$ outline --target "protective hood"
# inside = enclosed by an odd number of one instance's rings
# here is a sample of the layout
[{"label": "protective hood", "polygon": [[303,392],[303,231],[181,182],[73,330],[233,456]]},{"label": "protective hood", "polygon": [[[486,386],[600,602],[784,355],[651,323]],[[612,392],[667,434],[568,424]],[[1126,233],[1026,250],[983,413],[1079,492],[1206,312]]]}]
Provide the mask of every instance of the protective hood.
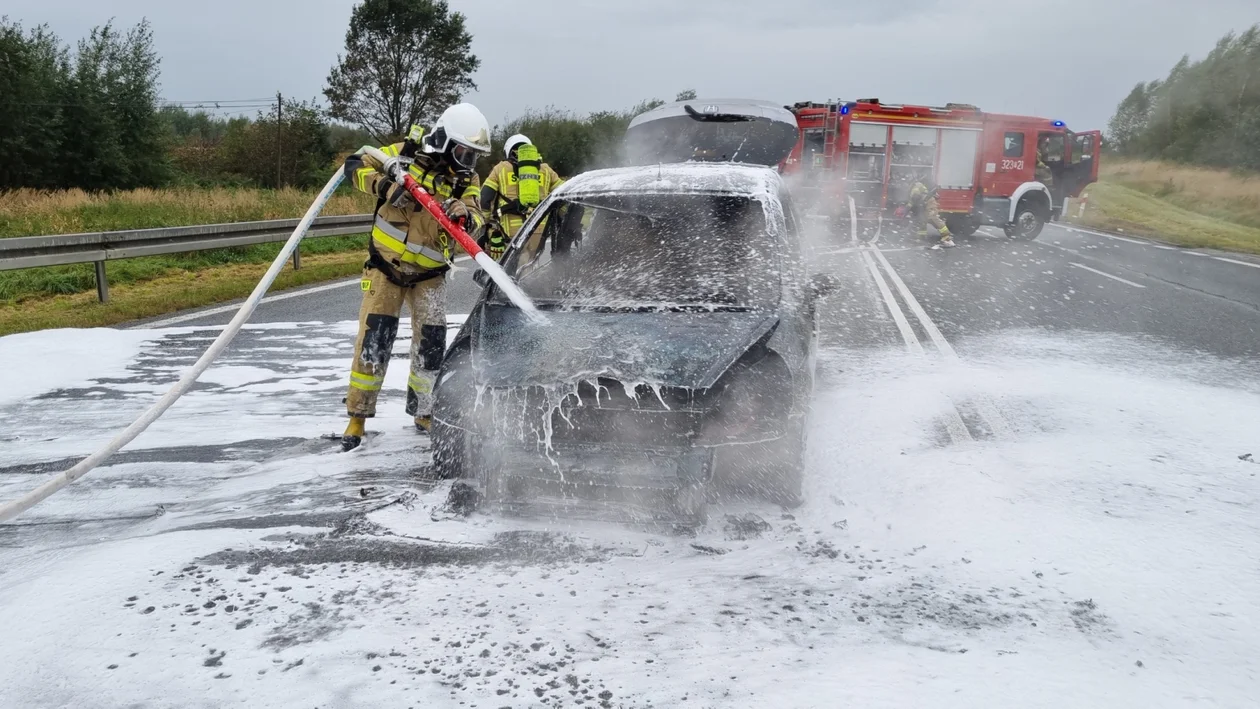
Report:
[{"label": "protective hood", "polygon": [[702,99],[668,104],[637,116],[630,124],[625,139],[626,158],[629,165],[683,162],[691,160],[710,162],[739,162],[773,167],[786,159],[797,142],[798,128],[795,116],[785,108],[766,101],[718,99]]},{"label": "protective hood", "polygon": [[487,306],[483,311],[479,329],[474,335],[474,367],[478,384],[499,387],[543,386],[606,377],[626,383],[644,383],[697,390],[709,388],[753,345],[774,330],[779,318],[771,311],[680,313],[661,312],[627,313],[547,312],[547,325],[531,325],[519,310],[504,306]]}]

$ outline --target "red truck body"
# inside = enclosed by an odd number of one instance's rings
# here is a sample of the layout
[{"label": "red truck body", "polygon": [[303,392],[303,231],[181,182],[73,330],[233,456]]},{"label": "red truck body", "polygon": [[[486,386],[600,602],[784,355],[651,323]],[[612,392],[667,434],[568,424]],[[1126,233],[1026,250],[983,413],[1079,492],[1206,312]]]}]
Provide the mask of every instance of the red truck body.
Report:
[{"label": "red truck body", "polygon": [[[1065,198],[1078,196],[1087,185],[1097,180],[1102,135],[1097,131],[1074,133],[1061,121],[1026,116],[986,113],[971,105],[950,104],[943,108],[884,104],[875,99],[833,103],[800,103],[789,108],[797,118],[800,133],[797,146],[780,167],[805,202],[812,202],[815,212],[848,218],[851,198],[859,224],[867,229],[905,203],[914,180],[925,177],[938,187],[939,208],[953,231],[966,235],[985,224],[1001,226],[1012,236],[1035,237],[1045,222],[1057,217]],[[1046,167],[1038,180],[1039,152]]]}]

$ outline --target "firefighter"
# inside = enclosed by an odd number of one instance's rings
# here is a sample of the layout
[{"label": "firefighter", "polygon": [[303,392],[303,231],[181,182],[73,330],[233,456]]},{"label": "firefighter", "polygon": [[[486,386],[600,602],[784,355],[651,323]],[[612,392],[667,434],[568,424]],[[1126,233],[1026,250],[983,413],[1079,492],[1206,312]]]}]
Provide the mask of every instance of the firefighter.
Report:
[{"label": "firefighter", "polygon": [[[377,197],[377,208],[361,284],[363,297],[346,401],[350,422],[341,439],[344,451],[359,447],[365,432],[365,419],[373,417],[399,325],[400,310],[405,302],[411,312],[412,338],[406,408],[418,431],[427,432],[431,422],[433,384],[444,354],[446,341],[445,276],[451,261],[451,237],[440,229],[435,218],[387,175],[388,169],[357,153],[345,161],[345,174],[357,189]],[[479,180],[474,170],[478,157],[490,151],[490,126],[481,112],[469,103],[448,107],[428,133],[414,125],[406,142],[383,147],[382,152],[401,163],[429,194],[436,198],[451,221],[462,222],[474,239],[485,224],[477,203]]]},{"label": "firefighter", "polygon": [[919,237],[925,237],[929,235],[928,228],[930,224],[940,235],[939,245],[946,248],[954,247],[955,243],[947,226],[940,216],[939,211],[939,203],[935,186],[931,186],[931,179],[927,177],[922,177],[915,180],[910,192],[910,206],[913,217],[918,228]]},{"label": "firefighter", "polygon": [[493,168],[481,189],[480,208],[493,217],[486,235],[486,251],[497,261],[506,249],[508,242],[517,235],[529,214],[564,181],[541,157],[537,149],[526,135],[516,134],[506,140],[504,146],[506,159]]},{"label": "firefighter", "polygon": [[1044,135],[1039,142],[1036,160],[1035,175],[1035,179],[1048,187],[1052,187],[1053,174],[1048,165],[1050,158],[1050,138]]}]

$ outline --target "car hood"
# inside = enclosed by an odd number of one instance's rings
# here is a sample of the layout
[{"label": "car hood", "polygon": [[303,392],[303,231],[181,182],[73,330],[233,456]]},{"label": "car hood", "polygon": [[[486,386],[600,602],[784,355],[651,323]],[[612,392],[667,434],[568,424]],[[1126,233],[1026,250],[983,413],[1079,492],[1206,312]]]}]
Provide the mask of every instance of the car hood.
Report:
[{"label": "car hood", "polygon": [[772,311],[680,313],[670,312],[625,313],[548,312],[546,325],[533,325],[515,308],[487,305],[478,324],[472,356],[478,385],[494,387],[544,386],[607,377],[629,384],[644,383],[697,390],[712,387],[727,369],[753,345],[775,329],[779,317]]}]

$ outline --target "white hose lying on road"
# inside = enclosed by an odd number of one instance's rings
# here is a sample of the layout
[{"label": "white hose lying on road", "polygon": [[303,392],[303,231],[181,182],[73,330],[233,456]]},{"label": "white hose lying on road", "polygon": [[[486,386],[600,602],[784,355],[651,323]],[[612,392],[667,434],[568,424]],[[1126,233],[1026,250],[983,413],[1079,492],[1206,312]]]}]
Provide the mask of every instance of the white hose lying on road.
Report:
[{"label": "white hose lying on road", "polygon": [[194,385],[197,380],[230,343],[253,313],[261,300],[288,261],[316,218],[343,178],[343,170],[339,169],[313,203],[268,270],[232,320],[200,358],[161,399],[105,446],[69,469],[52,477],[30,493],[0,506],[0,523],[12,519],[85,475],[133,440],[153,423]]}]

